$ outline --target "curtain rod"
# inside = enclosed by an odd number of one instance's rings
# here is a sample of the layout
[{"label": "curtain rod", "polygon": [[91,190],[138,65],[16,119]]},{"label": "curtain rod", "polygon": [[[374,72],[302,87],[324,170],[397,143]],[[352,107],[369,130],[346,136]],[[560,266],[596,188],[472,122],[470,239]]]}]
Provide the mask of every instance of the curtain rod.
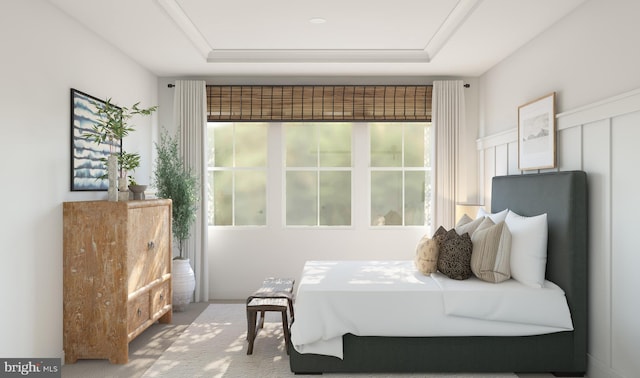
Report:
[{"label": "curtain rod", "polygon": [[[168,84],[167,87],[169,88],[173,88],[176,86],[173,84]],[[464,84],[463,87],[466,88],[470,88],[470,84]]]}]

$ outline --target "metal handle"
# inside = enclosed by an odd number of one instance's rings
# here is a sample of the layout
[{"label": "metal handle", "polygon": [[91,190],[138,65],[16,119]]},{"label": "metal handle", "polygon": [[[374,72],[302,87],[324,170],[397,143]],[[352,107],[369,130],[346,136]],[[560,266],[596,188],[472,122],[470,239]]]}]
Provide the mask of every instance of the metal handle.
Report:
[{"label": "metal handle", "polygon": [[138,309],[137,311],[137,315],[139,318],[142,314],[141,309]]},{"label": "metal handle", "polygon": [[148,250],[151,250],[155,248],[155,243],[153,241],[149,241],[147,245]]}]

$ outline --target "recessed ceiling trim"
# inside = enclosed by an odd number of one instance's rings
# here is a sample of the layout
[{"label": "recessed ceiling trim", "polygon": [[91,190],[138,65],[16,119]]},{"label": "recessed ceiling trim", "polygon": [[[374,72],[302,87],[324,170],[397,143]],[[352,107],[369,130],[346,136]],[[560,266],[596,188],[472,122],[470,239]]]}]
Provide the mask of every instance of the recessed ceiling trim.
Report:
[{"label": "recessed ceiling trim", "polygon": [[202,34],[180,6],[175,0],[155,0],[165,11],[188,38],[204,58],[207,58],[212,49],[212,48]]},{"label": "recessed ceiling trim", "polygon": [[427,54],[432,60],[440,50],[454,34],[456,30],[460,27],[475,8],[482,0],[460,0],[445,19],[436,32],[432,37],[424,49]]},{"label": "recessed ceiling trim", "polygon": [[155,0],[166,12],[189,39],[208,63],[315,63],[429,63],[453,35],[458,28],[482,0],[459,0],[455,6],[423,49],[260,49],[213,49],[205,38],[185,12],[175,0]]},{"label": "recessed ceiling trim", "polygon": [[349,63],[385,62],[408,63],[429,63],[429,57],[423,49],[405,50],[373,49],[366,50],[350,49],[335,50],[329,49],[257,49],[219,49],[210,51],[207,60],[210,63],[313,63],[329,63],[334,62]]}]

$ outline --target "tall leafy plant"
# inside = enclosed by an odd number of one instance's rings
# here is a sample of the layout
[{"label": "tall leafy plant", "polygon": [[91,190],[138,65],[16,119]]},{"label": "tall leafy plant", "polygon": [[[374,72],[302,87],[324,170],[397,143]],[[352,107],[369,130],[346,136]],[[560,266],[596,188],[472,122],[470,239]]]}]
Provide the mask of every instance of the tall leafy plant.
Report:
[{"label": "tall leafy plant", "polygon": [[198,179],[185,164],[179,153],[177,136],[171,137],[166,130],[161,133],[159,142],[155,143],[157,154],[154,176],[154,183],[157,190],[157,196],[161,198],[168,198],[172,200],[172,226],[174,239],[178,242],[179,258],[184,259],[184,243],[190,237],[191,227],[196,217],[196,212],[198,205]]}]

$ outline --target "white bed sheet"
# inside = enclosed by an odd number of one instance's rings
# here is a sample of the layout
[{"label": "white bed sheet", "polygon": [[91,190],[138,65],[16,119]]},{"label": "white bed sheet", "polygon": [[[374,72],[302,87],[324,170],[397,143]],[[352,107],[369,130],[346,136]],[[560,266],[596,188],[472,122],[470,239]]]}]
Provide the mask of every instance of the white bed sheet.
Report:
[{"label": "white bed sheet", "polygon": [[412,261],[307,261],[297,289],[295,305],[295,321],[292,326],[291,334],[292,344],[299,353],[313,353],[342,357],[342,335],[349,333],[360,336],[520,336],[567,331],[573,329],[563,290],[548,280],[543,289],[533,289],[512,280],[497,284],[487,283],[474,278],[463,281],[452,280],[439,273],[426,277],[416,270]]}]

